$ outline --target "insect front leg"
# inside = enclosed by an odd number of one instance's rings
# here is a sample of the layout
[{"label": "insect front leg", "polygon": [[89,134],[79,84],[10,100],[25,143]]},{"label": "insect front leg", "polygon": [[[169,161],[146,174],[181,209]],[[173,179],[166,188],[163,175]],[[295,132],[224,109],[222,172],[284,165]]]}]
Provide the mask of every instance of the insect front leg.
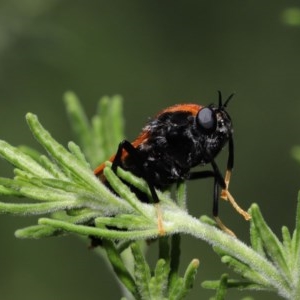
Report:
[{"label": "insect front leg", "polygon": [[221,220],[218,215],[219,213],[219,187],[225,188],[226,186],[225,182],[215,162],[213,160],[212,164],[214,170],[200,171],[191,173],[189,178],[190,180],[208,178],[214,178],[213,195],[213,209],[212,207],[213,216],[216,222],[220,229],[221,229],[225,232],[233,236],[235,236],[235,235],[230,229],[225,226]]},{"label": "insect front leg", "polygon": [[[196,172],[191,173],[189,179],[192,180],[197,179],[210,178],[210,177],[214,178],[213,204],[213,215],[216,222],[221,229],[234,237],[235,235],[230,229],[225,226],[219,217],[219,189],[221,186],[222,191],[226,190],[226,200],[228,200],[238,213],[242,215],[248,221],[251,217],[247,212],[240,208],[228,190],[226,182],[221,173],[217,165],[213,159],[211,163],[213,170],[202,171]],[[232,156],[229,160],[229,167],[232,167],[233,163],[233,159]]]},{"label": "insect front leg", "polygon": [[[245,220],[250,220],[251,218],[250,214],[249,214],[240,207],[236,202],[234,198],[231,194],[228,189],[228,185],[229,183],[230,182],[226,183],[226,176],[225,179],[224,179],[218,168],[217,164],[212,159],[211,164],[214,170],[215,175],[215,179],[222,189],[221,195],[221,198],[225,200],[228,200],[237,212],[243,216]],[[233,165],[233,156],[231,161],[228,162],[232,164],[230,165],[229,163],[229,167]],[[228,170],[229,174],[231,174],[231,169]],[[224,197],[222,194],[222,193],[224,193]]]},{"label": "insect front leg", "polygon": [[224,224],[221,220],[218,215],[219,207],[219,184],[215,176],[214,183],[214,190],[213,209],[213,215],[216,222],[220,229],[232,236],[236,237],[236,236],[232,230],[231,230],[226,226]]},{"label": "insect front leg", "polygon": [[223,188],[221,192],[221,198],[225,200],[228,200],[228,196],[227,193],[229,186],[230,180],[234,162],[234,146],[233,139],[232,135],[231,135],[228,142],[228,154],[227,167],[224,180],[226,185],[226,188]]}]

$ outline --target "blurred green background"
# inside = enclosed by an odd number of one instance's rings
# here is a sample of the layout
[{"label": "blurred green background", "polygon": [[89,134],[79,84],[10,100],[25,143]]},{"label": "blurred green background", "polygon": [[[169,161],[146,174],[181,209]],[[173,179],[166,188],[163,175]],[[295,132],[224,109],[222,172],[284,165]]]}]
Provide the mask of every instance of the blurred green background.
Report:
[{"label": "blurred green background", "polygon": [[[24,114],[29,111],[36,113],[44,126],[64,145],[72,138],[62,101],[63,92],[71,89],[80,97],[89,115],[94,114],[97,100],[104,95],[120,94],[125,98],[126,136],[133,140],[149,117],[165,107],[176,103],[187,102],[206,104],[217,101],[217,89],[221,90],[225,97],[234,91],[236,95],[230,104],[229,110],[235,125],[236,162],[231,184],[231,191],[241,206],[247,209],[253,201],[258,203],[270,226],[279,234],[282,224],[293,230],[300,168],[290,155],[291,147],[300,143],[300,37],[299,14],[300,6],[298,1],[157,1],[108,1],[0,0],[0,137],[14,145],[25,144],[37,147],[25,123]],[[122,295],[105,263],[75,237],[56,238],[40,240],[16,240],[13,233],[16,229],[35,222],[36,218],[23,218],[0,216],[1,236],[0,259],[0,298],[5,300],[70,299],[118,299]],[[199,284],[206,279],[218,279],[220,274],[228,271],[206,243],[184,236],[182,246],[182,262],[184,266],[194,257],[199,258],[201,263],[195,287],[189,299],[207,299],[214,293],[202,289]],[[192,215],[211,214],[212,182],[208,180],[188,183],[189,209]],[[249,226],[227,203],[221,203],[220,215],[225,224],[235,231],[238,236],[247,242]],[[1,176],[12,176],[12,167],[0,160]],[[227,299],[239,299],[250,294],[231,290]],[[278,299],[274,295],[263,293],[251,293],[255,299]],[[153,260],[157,254],[157,244],[149,247]],[[226,150],[217,161],[225,168]]]}]

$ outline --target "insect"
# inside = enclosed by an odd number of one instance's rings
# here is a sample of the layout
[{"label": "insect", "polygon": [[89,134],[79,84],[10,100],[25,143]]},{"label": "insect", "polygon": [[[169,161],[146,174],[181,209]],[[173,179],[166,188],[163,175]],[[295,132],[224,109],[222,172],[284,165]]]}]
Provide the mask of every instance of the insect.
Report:
[{"label": "insect", "polygon": [[[221,92],[219,92],[219,105],[202,106],[197,104],[180,104],[169,107],[163,110],[147,123],[137,138],[132,143],[125,139],[119,144],[117,152],[110,159],[113,171],[120,167],[131,172],[137,176],[144,178],[148,185],[151,193],[151,198],[132,187],[132,189],[142,201],[160,203],[155,189],[166,190],[173,184],[185,180],[192,180],[212,177],[214,181],[213,206],[213,215],[220,228],[229,233],[233,234],[221,221],[218,216],[218,209],[219,189],[222,188],[221,198],[228,200],[239,213],[247,220],[252,217],[238,206],[228,189],[232,169],[234,161],[233,124],[226,108],[234,94],[230,95],[223,104]],[[227,170],[224,178],[219,169],[215,159],[221,150],[228,142],[228,149]],[[102,164],[94,170],[95,175],[103,179],[103,171],[106,164]],[[202,166],[211,164],[212,170],[192,171],[198,165]]]}]

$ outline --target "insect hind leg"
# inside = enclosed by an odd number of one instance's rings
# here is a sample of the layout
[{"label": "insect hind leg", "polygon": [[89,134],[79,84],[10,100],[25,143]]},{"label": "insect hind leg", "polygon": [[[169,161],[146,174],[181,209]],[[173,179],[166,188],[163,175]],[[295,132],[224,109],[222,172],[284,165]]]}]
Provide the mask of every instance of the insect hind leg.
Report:
[{"label": "insect hind leg", "polygon": [[143,179],[147,182],[152,198],[153,199],[149,199],[155,204],[156,209],[159,235],[161,236],[165,235],[165,230],[163,224],[163,218],[161,208],[159,204],[159,199],[154,186],[150,177],[148,173],[145,172],[143,165],[143,160],[140,155],[138,151],[129,141],[125,140],[124,140],[119,144],[118,149],[112,164],[112,169],[116,174],[117,168],[117,167],[122,165],[122,157],[124,149],[129,155],[130,155],[136,166],[140,171],[143,175]]},{"label": "insect hind leg", "polygon": [[124,140],[119,144],[117,152],[113,161],[112,168],[112,169],[116,174],[117,168],[117,167],[122,165],[122,159],[123,151],[125,150],[130,156],[134,162],[136,166],[143,175],[142,177],[147,183],[152,197],[151,202],[155,203],[159,203],[159,199],[156,192],[153,184],[151,179],[148,174],[148,173],[145,172],[143,165],[143,160],[140,155],[138,151],[129,141],[125,140]]}]

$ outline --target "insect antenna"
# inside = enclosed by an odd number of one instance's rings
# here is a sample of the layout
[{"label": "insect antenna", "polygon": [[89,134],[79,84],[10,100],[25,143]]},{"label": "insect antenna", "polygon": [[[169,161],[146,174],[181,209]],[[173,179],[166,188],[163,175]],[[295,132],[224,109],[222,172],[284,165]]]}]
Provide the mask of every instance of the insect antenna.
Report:
[{"label": "insect antenna", "polygon": [[222,95],[221,91],[218,90],[219,100],[219,107],[220,109],[225,108],[226,108],[229,102],[235,94],[236,93],[233,93],[228,97],[224,103],[223,105],[222,101],[223,103],[222,99]]}]

